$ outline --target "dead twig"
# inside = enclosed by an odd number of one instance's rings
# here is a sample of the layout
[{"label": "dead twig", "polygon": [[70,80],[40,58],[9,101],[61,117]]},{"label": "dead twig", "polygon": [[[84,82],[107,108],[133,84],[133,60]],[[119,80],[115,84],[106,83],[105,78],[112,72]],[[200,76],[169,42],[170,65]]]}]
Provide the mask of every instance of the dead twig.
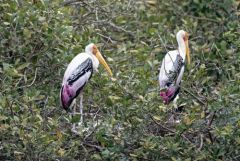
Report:
[{"label": "dead twig", "polygon": [[23,78],[23,77],[22,75],[15,85],[15,87],[17,87]]},{"label": "dead twig", "polygon": [[238,155],[233,158],[237,160],[238,160],[239,157],[240,159],[240,155]]},{"label": "dead twig", "polygon": [[[12,107],[12,106],[14,102],[14,101],[13,99],[10,106],[9,106],[12,118],[14,117],[14,113]],[[15,123],[15,120],[14,121]]]},{"label": "dead twig", "polygon": [[216,112],[215,110],[208,124],[208,128],[211,126],[213,121],[216,114]]},{"label": "dead twig", "polygon": [[28,85],[18,87],[18,89],[29,87],[31,87],[34,83],[36,79],[37,73],[38,68],[36,68],[34,78],[30,84]]},{"label": "dead twig", "polygon": [[161,127],[162,128],[172,133],[176,134],[177,133],[173,130],[166,127],[162,125],[156,121],[155,120],[151,114],[150,117],[154,123]]},{"label": "dead twig", "polygon": [[203,39],[203,37],[201,36],[195,36],[197,37],[190,38],[189,41],[193,41],[199,39]]},{"label": "dead twig", "polygon": [[95,21],[92,23],[100,23],[101,25],[101,23],[105,25],[109,25],[109,26],[114,28],[119,31],[122,31],[133,37],[135,37],[134,33],[131,31],[129,31],[122,27],[118,26],[112,22],[110,21],[103,20],[101,21]]},{"label": "dead twig", "polygon": [[92,133],[90,133],[84,137],[83,141],[85,142],[88,137],[89,137],[96,131],[97,127],[96,125],[93,130],[90,132]]},{"label": "dead twig", "polygon": [[102,151],[103,148],[97,145],[90,144],[86,142],[83,142],[83,144],[87,146],[92,147],[100,151]]},{"label": "dead twig", "polygon": [[69,1],[64,1],[62,4],[63,6],[75,4],[78,2],[81,2],[81,0],[67,0]]},{"label": "dead twig", "polygon": [[199,98],[191,92],[185,88],[183,87],[181,87],[183,90],[192,96],[196,99],[198,100],[198,102],[205,106],[206,106],[206,103]]},{"label": "dead twig", "polygon": [[115,28],[120,31],[122,31],[128,34],[133,37],[135,36],[133,33],[133,32],[127,30],[122,27],[118,26],[111,22],[108,22],[109,25]]},{"label": "dead twig", "polygon": [[216,112],[215,110],[211,118],[208,123],[207,127],[207,131],[209,138],[212,144],[214,141],[212,135],[211,131],[210,133],[210,128],[212,124],[216,114]]},{"label": "dead twig", "polygon": [[188,16],[190,17],[198,20],[202,20],[209,21],[217,23],[221,23],[222,22],[214,19],[213,19],[205,17],[200,17],[192,16]]},{"label": "dead twig", "polygon": [[203,146],[203,134],[200,134],[200,145],[198,149],[200,152]]},{"label": "dead twig", "polygon": [[98,33],[95,33],[98,35],[106,39],[108,40],[106,41],[110,41],[111,43],[115,43],[114,42],[111,38],[110,36],[106,36],[102,34]]},{"label": "dead twig", "polygon": [[[154,122],[156,124],[162,128],[163,128],[168,131],[174,134],[176,134],[178,133],[174,130],[168,128],[162,125],[156,121],[154,120],[153,116],[150,115],[150,117]],[[196,148],[197,148],[196,145],[189,140],[189,139],[182,133],[179,135],[193,146]],[[195,149],[197,150],[199,149]]]},{"label": "dead twig", "polygon": [[166,46],[166,45],[163,40],[160,34],[158,32],[158,38],[159,36],[160,40],[164,47],[167,53],[169,52]]},{"label": "dead twig", "polygon": [[127,7],[127,10],[129,10],[132,0],[129,0]]},{"label": "dead twig", "polygon": [[44,102],[44,110],[46,106],[47,105],[49,96],[47,96],[46,100]]}]

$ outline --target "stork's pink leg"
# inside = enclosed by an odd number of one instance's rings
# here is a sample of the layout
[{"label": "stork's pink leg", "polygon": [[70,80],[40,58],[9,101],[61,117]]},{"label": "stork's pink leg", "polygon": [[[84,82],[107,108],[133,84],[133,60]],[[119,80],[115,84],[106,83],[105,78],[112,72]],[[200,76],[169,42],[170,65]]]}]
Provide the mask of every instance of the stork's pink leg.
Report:
[{"label": "stork's pink leg", "polygon": [[[72,114],[72,117],[75,116],[76,110],[76,98],[73,103],[73,108],[71,116]],[[76,123],[73,123],[71,131],[74,133],[77,133],[76,127]]]},{"label": "stork's pink leg", "polygon": [[82,105],[83,98],[83,94],[84,93],[80,92],[80,116],[81,114],[80,118],[80,122],[78,124],[79,126],[82,125],[83,121],[83,103]]}]

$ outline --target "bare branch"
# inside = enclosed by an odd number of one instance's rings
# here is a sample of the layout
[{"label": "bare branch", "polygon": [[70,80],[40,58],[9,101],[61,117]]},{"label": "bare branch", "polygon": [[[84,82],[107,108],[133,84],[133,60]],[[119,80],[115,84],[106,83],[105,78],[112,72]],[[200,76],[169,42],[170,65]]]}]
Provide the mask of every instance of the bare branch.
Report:
[{"label": "bare branch", "polygon": [[214,111],[214,113],[212,115],[211,119],[208,124],[208,128],[209,127],[211,126],[213,121],[216,114],[216,111]]},{"label": "bare branch", "polygon": [[[172,133],[176,134],[178,133],[174,130],[168,128],[155,121],[153,117],[149,114],[151,119],[155,122],[153,123],[155,123],[162,128],[163,128],[168,131]],[[196,148],[197,148],[195,144],[193,143],[182,133],[181,135],[180,133],[180,136],[192,145]]]},{"label": "bare branch", "polygon": [[149,114],[150,117],[154,122],[156,124],[162,128],[172,133],[176,134],[176,131],[173,130],[166,127],[162,125],[156,121],[155,120],[152,115]]},{"label": "bare branch", "polygon": [[83,142],[84,145],[95,148],[100,151],[103,149],[103,148],[97,145],[90,144],[86,142]]},{"label": "bare branch", "polygon": [[161,42],[164,46],[165,49],[167,53],[169,52],[166,46],[166,45],[163,40],[160,34],[158,32],[158,37],[159,37]]},{"label": "bare branch", "polygon": [[218,21],[218,20],[205,17],[201,17],[191,16],[187,15],[190,17],[194,19],[202,20],[209,21],[217,23],[221,23],[221,21]]},{"label": "bare branch", "polygon": [[119,26],[118,26],[111,22],[108,22],[109,25],[117,29],[117,30],[125,32],[130,35],[134,37],[135,35],[134,36],[133,32],[127,30]]},{"label": "bare branch", "polygon": [[34,83],[36,79],[37,73],[38,68],[36,68],[34,78],[32,82],[28,85],[18,87],[18,89],[22,88],[31,87]]},{"label": "bare branch", "polygon": [[98,33],[95,33],[98,35],[106,39],[108,40],[106,41],[110,41],[111,43],[115,43],[114,42],[111,38],[110,36],[106,36],[102,34]]},{"label": "bare branch", "polygon": [[181,87],[184,91],[188,93],[200,102],[201,104],[206,105],[206,102],[203,101],[191,92],[185,88],[183,87]]},{"label": "bare branch", "polygon": [[105,25],[109,25],[109,26],[114,28],[118,31],[122,31],[128,34],[133,37],[135,37],[134,32],[130,31],[127,30],[122,27],[118,26],[112,22],[108,20],[101,20],[97,21],[93,21],[92,23],[96,23]]},{"label": "bare branch", "polygon": [[63,6],[76,4],[77,3],[82,1],[80,0],[66,0],[68,1],[64,1],[62,4]]},{"label": "bare branch", "polygon": [[198,149],[200,152],[203,146],[203,134],[200,134],[200,145]]}]

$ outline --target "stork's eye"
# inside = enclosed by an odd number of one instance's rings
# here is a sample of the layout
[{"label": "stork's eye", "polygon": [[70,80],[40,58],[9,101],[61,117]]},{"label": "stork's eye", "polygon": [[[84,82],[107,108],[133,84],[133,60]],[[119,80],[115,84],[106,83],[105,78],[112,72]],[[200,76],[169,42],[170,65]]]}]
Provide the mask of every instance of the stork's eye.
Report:
[{"label": "stork's eye", "polygon": [[186,37],[184,36],[183,35],[183,40],[186,41]]},{"label": "stork's eye", "polygon": [[97,48],[94,44],[93,49],[93,53],[95,56],[97,52]]},{"label": "stork's eye", "polygon": [[184,41],[187,41],[189,36],[188,35],[186,32],[183,37]]}]

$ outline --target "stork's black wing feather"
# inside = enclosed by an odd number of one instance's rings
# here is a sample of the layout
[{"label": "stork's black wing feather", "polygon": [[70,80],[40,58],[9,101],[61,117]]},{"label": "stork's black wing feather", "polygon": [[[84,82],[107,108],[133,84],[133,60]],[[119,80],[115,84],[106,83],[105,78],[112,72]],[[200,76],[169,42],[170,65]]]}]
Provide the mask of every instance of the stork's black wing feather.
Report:
[{"label": "stork's black wing feather", "polygon": [[169,72],[165,71],[168,78],[167,86],[169,86],[176,83],[176,81],[181,70],[181,69],[184,65],[184,63],[183,58],[179,55],[177,55],[176,60],[173,62],[174,70],[170,71]]},{"label": "stork's black wing feather", "polygon": [[91,71],[91,75],[89,79],[91,78],[93,71],[93,64],[91,59],[89,58],[87,59],[77,67],[71,75],[67,80],[68,84],[71,85],[76,81],[82,76],[86,73],[90,71]]}]

